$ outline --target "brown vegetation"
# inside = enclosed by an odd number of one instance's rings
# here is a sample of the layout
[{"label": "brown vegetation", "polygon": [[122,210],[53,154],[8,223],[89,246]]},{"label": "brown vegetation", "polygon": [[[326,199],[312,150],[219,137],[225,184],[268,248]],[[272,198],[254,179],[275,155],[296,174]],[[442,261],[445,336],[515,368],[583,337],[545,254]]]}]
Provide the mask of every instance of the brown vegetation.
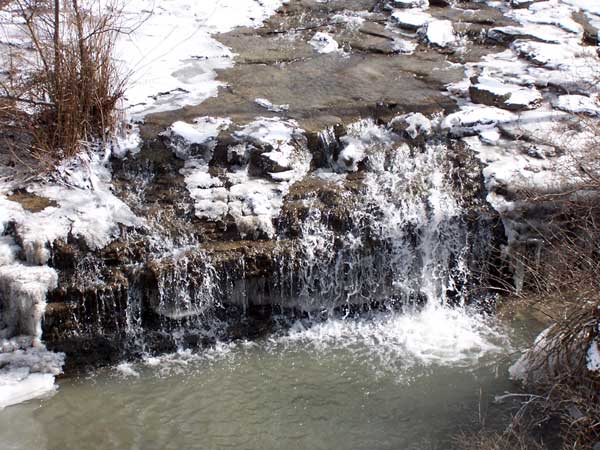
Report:
[{"label": "brown vegetation", "polygon": [[562,187],[551,192],[521,192],[523,209],[516,214],[529,222],[533,232],[533,241],[513,249],[511,264],[523,267],[524,282],[522,290],[512,290],[511,299],[545,311],[544,305],[562,305],[558,308],[546,309],[552,325],[547,331],[544,339],[529,352],[529,368],[525,389],[530,394],[517,397],[519,405],[511,423],[503,433],[482,432],[474,435],[462,436],[459,440],[459,447],[465,450],[512,450],[557,448],[586,450],[600,448],[600,375],[587,369],[587,352],[594,340],[600,341],[600,133],[595,122],[582,117],[581,122],[598,135],[597,143],[592,143],[583,155],[571,155]]},{"label": "brown vegetation", "polygon": [[9,56],[10,66],[6,71],[4,79],[0,79],[0,137],[20,160],[31,156],[36,160],[51,166],[61,159],[75,154],[83,144],[104,139],[112,133],[117,125],[116,107],[123,94],[123,81],[114,62],[112,53],[119,28],[118,21],[119,14],[102,7],[96,2],[84,0],[16,0],[3,7],[9,7],[23,22],[22,28],[27,39],[31,41],[31,50],[14,49]]}]

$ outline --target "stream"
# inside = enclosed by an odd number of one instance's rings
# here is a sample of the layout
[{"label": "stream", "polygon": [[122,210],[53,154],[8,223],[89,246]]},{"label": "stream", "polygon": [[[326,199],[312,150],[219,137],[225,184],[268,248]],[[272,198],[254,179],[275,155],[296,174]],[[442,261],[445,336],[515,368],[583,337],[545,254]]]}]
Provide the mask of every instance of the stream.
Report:
[{"label": "stream", "polygon": [[182,351],[157,357],[147,356],[141,360],[60,379],[58,392],[50,398],[32,401],[5,409],[0,427],[4,450],[126,449],[306,449],[451,449],[458,432],[479,429],[482,420],[489,427],[501,427],[508,414],[507,406],[494,403],[494,395],[517,391],[518,387],[508,379],[507,367],[515,357],[512,353],[530,339],[533,323],[518,322],[508,323],[467,310],[427,306],[421,311],[376,313],[366,317],[330,319],[322,322],[297,321],[263,339],[222,343],[200,352]]}]

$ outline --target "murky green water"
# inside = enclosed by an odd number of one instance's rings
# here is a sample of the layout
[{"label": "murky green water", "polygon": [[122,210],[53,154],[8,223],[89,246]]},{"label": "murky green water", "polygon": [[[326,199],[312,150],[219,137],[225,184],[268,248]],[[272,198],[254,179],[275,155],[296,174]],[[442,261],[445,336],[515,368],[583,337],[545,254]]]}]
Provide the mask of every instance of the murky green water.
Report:
[{"label": "murky green water", "polygon": [[501,421],[501,409],[493,404],[493,395],[517,388],[507,377],[506,370],[521,339],[516,332],[491,321],[462,312],[436,308],[427,308],[420,313],[408,314],[393,313],[360,319],[333,320],[313,325],[298,323],[287,333],[260,341],[223,344],[197,354],[186,352],[158,357],[99,371],[84,377],[62,379],[56,396],[8,408],[0,413],[1,449],[35,450],[196,449],[415,449],[452,448],[452,437],[461,430],[476,429],[482,417],[490,424]]}]

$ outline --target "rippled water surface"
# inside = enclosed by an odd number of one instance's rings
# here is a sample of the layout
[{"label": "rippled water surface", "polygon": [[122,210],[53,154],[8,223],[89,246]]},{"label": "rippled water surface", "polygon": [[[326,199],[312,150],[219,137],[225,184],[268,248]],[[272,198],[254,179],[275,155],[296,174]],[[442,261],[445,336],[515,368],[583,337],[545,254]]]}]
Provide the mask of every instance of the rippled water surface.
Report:
[{"label": "rippled water surface", "polygon": [[0,412],[0,433],[3,449],[35,450],[196,449],[412,449],[452,448],[451,439],[458,431],[476,428],[481,417],[494,413],[493,395],[516,388],[506,377],[506,369],[516,344],[514,333],[487,319],[457,310],[428,307],[417,313],[391,313],[360,319],[338,319],[316,324],[297,322],[288,332],[259,341],[222,344],[197,354],[184,351],[98,371],[88,376],[61,380],[59,392],[49,399],[19,405]]}]

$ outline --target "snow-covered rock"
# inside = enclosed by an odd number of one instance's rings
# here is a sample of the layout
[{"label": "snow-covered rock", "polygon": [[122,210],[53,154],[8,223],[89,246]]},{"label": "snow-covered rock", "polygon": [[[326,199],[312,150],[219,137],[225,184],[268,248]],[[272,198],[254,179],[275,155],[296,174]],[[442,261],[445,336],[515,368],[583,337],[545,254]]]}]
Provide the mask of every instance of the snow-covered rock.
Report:
[{"label": "snow-covered rock", "polygon": [[393,21],[398,27],[413,31],[415,31],[426,25],[429,22],[433,20],[433,17],[428,13],[421,10],[399,10],[392,13],[391,17]]},{"label": "snow-covered rock", "polygon": [[316,32],[309,42],[318,53],[324,53],[322,54],[332,53],[340,51],[339,45],[331,35],[327,33],[321,32]]},{"label": "snow-covered rock", "polygon": [[481,130],[492,128],[499,123],[514,120],[514,114],[508,111],[494,107],[488,106],[467,106],[455,113],[449,115],[442,121],[442,128],[449,130],[451,134],[456,136],[477,134]]},{"label": "snow-covered rock", "polygon": [[558,109],[576,114],[582,114],[590,116],[600,116],[600,103],[597,96],[569,95],[561,95],[553,102],[553,106]]},{"label": "snow-covered rock", "polygon": [[452,22],[448,20],[436,20],[438,19],[427,22],[425,34],[426,41],[431,45],[435,47],[446,48],[451,46],[456,43],[457,39]]},{"label": "snow-covered rock", "polygon": [[221,130],[225,129],[230,125],[231,121],[227,119],[207,117],[202,117],[194,120],[192,124],[180,121],[174,122],[163,135],[167,136],[170,140],[170,145],[177,157],[184,160],[190,158],[193,147],[209,143],[215,139]]},{"label": "snow-covered rock", "polygon": [[399,8],[427,8],[429,5],[429,1],[427,0],[393,0],[393,6]]},{"label": "snow-covered rock", "polygon": [[542,96],[538,90],[534,87],[526,87],[505,83],[501,80],[496,78],[485,76],[481,76],[474,79],[474,82],[469,89],[469,93],[471,98],[474,102],[497,107],[513,111],[532,109],[539,107],[542,101]]},{"label": "snow-covered rock", "polygon": [[262,98],[255,98],[255,103],[264,108],[270,111],[280,113],[289,110],[289,105],[285,104],[286,105],[276,105],[269,101],[269,100]]},{"label": "snow-covered rock", "polygon": [[360,121],[350,125],[347,131],[347,135],[339,140],[344,144],[344,148],[340,152],[337,159],[338,169],[342,171],[351,172],[356,172],[360,163],[367,157],[367,152],[372,150],[378,146],[389,144],[391,140],[389,135],[385,128],[376,125],[372,119]]},{"label": "snow-covered rock", "polygon": [[508,26],[491,28],[487,34],[489,38],[495,41],[503,43],[508,43],[517,40],[531,40],[540,41],[548,43],[560,43],[560,38],[559,33],[557,33],[553,30],[549,32],[544,32],[543,26]]},{"label": "snow-covered rock", "polygon": [[389,124],[392,129],[397,132],[404,133],[413,140],[420,136],[426,137],[430,135],[432,131],[432,124],[430,119],[420,113],[408,113],[394,118]]}]

